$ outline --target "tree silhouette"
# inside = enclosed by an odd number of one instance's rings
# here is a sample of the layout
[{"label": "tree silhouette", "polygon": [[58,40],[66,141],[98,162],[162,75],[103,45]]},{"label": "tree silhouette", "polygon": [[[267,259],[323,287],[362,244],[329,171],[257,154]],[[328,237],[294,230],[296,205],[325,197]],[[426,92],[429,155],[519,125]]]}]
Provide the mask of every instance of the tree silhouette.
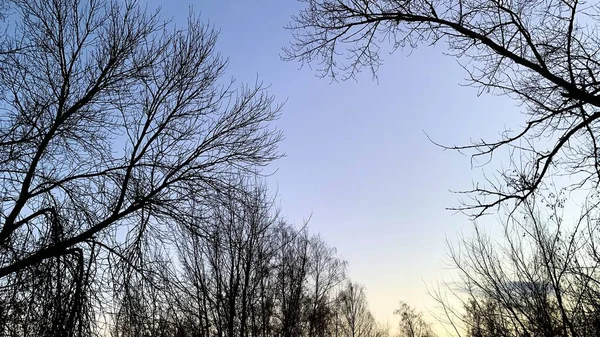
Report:
[{"label": "tree silhouette", "polygon": [[520,130],[503,132],[501,138],[493,141],[477,141],[467,146],[451,146],[446,148],[469,152],[476,158],[486,159],[506,147],[511,154],[511,163],[507,169],[464,192],[471,198],[456,208],[477,218],[495,207],[508,204],[517,206],[548,186],[550,177],[558,172],[573,174],[574,179],[570,187],[595,186],[600,182],[600,167],[596,137],[600,112],[600,85],[598,81],[600,40],[595,32],[598,28],[597,4],[558,0],[543,1],[463,0],[303,0],[304,7],[289,26],[294,38],[290,47],[284,50],[284,58],[317,65],[322,76],[350,78],[366,67],[375,74],[382,61],[380,57],[382,45],[388,43],[393,49],[414,48],[422,44],[446,44],[447,52],[463,62],[470,83],[480,89],[511,97],[524,107],[526,122]]},{"label": "tree silhouette", "polygon": [[166,277],[155,264],[166,258],[165,247],[172,246],[173,233],[196,222],[189,208],[193,201],[198,204],[219,191],[237,189],[230,177],[237,171],[253,176],[265,165],[279,157],[276,147],[282,135],[268,124],[278,116],[279,108],[260,85],[234,88],[223,79],[226,63],[215,50],[217,34],[194,15],[190,15],[186,27],[173,29],[154,12],[147,11],[136,1],[121,2],[98,0],[17,0],[1,2],[5,16],[0,43],[0,314],[0,331],[8,335],[66,336],[89,334],[98,328],[99,313],[113,310],[104,297],[112,289],[126,286],[132,291],[122,293],[134,299],[135,284],[156,286]]},{"label": "tree silhouette", "polygon": [[528,200],[518,210],[518,216],[511,217],[503,225],[500,235],[491,235],[476,226],[473,238],[464,238],[450,250],[453,265],[458,272],[457,289],[448,289],[455,294],[453,298],[464,306],[464,314],[452,305],[453,301],[445,298],[441,291],[434,295],[443,307],[450,321],[465,328],[468,336],[590,336],[598,334],[598,312],[600,276],[598,272],[599,258],[597,240],[598,227],[597,216],[597,207],[585,207],[578,221],[572,222],[563,219],[562,196],[549,199],[537,196],[535,204]]}]

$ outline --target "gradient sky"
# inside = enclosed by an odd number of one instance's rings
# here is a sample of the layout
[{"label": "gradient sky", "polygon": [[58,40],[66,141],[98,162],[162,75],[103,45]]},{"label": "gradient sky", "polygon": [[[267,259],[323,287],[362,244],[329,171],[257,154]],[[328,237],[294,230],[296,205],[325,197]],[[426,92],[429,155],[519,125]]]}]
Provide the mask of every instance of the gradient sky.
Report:
[{"label": "gradient sky", "polygon": [[422,47],[409,55],[406,50],[383,56],[385,64],[380,69],[378,82],[365,72],[355,81],[335,83],[316,77],[314,71],[297,63],[280,61],[280,50],[290,42],[291,34],[283,28],[302,5],[294,0],[245,0],[179,1],[151,0],[150,7],[162,6],[162,14],[184,24],[190,6],[220,31],[218,50],[229,59],[228,75],[236,78],[239,83],[252,83],[258,78],[271,86],[270,91],[280,102],[287,100],[277,126],[286,134],[280,148],[287,156],[272,165],[278,170],[268,181],[278,191],[283,214],[297,224],[312,215],[309,227],[311,232],[320,233],[326,242],[336,247],[340,256],[349,262],[349,276],[356,282],[365,285],[371,308],[378,320],[396,325],[392,312],[401,299],[422,310],[434,304],[427,294],[427,286],[436,285],[447,272],[446,238],[453,238],[470,227],[468,218],[444,209],[458,204],[458,196],[448,190],[468,189],[481,170],[471,170],[469,158],[454,152],[444,151],[429,142],[424,133],[444,144],[466,144],[470,139],[495,138],[506,124],[514,126],[518,111],[511,100],[489,95],[478,97],[476,89],[459,85],[466,75],[455,59],[442,55],[443,48]]}]

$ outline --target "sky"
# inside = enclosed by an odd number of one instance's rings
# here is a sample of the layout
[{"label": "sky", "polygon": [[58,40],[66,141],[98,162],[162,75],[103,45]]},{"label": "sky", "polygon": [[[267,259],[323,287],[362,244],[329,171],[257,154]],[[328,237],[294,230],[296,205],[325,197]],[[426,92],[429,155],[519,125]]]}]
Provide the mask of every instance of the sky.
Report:
[{"label": "sky", "polygon": [[[257,78],[269,87],[278,102],[286,102],[276,126],[286,135],[279,148],[286,156],[270,166],[269,185],[278,192],[282,214],[297,225],[310,217],[309,228],[312,233],[319,233],[326,243],[337,248],[338,254],[349,263],[349,275],[352,280],[365,286],[371,310],[380,322],[396,325],[392,312],[401,300],[421,310],[434,307],[426,289],[442,281],[449,272],[446,241],[469,229],[471,224],[466,216],[445,209],[459,204],[459,197],[449,191],[467,189],[481,174],[481,169],[472,169],[470,158],[455,152],[444,151],[429,141],[425,133],[437,142],[449,145],[468,143],[470,139],[496,139],[505,126],[519,125],[519,109],[508,98],[489,95],[478,96],[475,88],[462,86],[466,74],[456,60],[443,54],[444,46],[419,48],[411,53],[404,51],[382,55],[384,63],[375,82],[369,73],[360,74],[356,81],[335,82],[317,77],[315,71],[296,63],[280,60],[281,48],[289,44],[292,34],[283,28],[303,5],[293,0],[271,0],[237,1],[233,0],[177,1],[150,0],[150,9],[162,5],[162,16],[172,18],[177,25],[185,23],[190,6],[206,21],[220,31],[218,49],[229,61],[227,75],[236,78],[236,83],[254,83]],[[497,220],[493,217],[481,220],[492,223]]]}]

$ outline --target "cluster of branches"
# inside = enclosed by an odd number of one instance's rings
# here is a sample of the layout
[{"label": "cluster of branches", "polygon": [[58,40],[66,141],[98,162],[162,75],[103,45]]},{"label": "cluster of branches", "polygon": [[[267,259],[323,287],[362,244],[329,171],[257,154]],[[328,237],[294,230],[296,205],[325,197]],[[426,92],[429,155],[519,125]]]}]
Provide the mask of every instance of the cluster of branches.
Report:
[{"label": "cluster of branches", "polygon": [[350,78],[366,67],[375,74],[382,62],[380,55],[382,46],[388,44],[395,50],[399,48],[415,48],[421,44],[435,45],[445,43],[447,53],[456,56],[463,64],[470,83],[484,91],[513,97],[524,109],[525,123],[519,130],[502,132],[501,138],[493,141],[477,141],[465,146],[451,146],[447,148],[470,153],[484,162],[501,149],[508,149],[511,154],[511,163],[494,175],[487,174],[488,179],[465,191],[468,197],[458,208],[476,218],[503,205],[517,206],[548,185],[548,179],[555,174],[573,173],[570,188],[597,186],[600,181],[600,166],[596,136],[600,118],[600,83],[597,78],[600,67],[600,39],[597,34],[599,4],[573,0],[301,0],[306,5],[289,26],[294,38],[290,47],[285,49],[284,58],[318,66],[322,76]]},{"label": "cluster of branches", "polygon": [[597,197],[593,198],[576,221],[564,220],[565,192],[544,197],[537,195],[533,201],[524,203],[518,210],[518,215],[504,222],[501,234],[491,235],[476,226],[473,237],[463,239],[450,250],[452,260],[460,278],[446,291],[435,291],[435,297],[442,306],[448,322],[454,326],[458,335],[476,337],[499,336],[503,337],[530,336],[595,336],[600,334],[600,254]]},{"label": "cluster of branches", "polygon": [[395,315],[399,316],[398,337],[435,337],[436,335],[433,331],[430,324],[426,321],[421,312],[419,312],[408,304],[401,301],[398,308],[394,312]]}]

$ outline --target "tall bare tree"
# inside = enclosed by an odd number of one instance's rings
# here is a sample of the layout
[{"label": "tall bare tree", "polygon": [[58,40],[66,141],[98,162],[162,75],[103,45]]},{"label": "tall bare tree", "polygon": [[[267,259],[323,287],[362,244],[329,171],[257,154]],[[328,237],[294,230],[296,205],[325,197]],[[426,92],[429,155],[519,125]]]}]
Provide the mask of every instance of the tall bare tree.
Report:
[{"label": "tall bare tree", "polygon": [[337,296],[338,312],[338,318],[339,330],[335,331],[335,336],[362,337],[369,337],[376,336],[379,332],[374,318],[369,310],[364,287],[348,280]]},{"label": "tall bare tree", "polygon": [[345,274],[346,262],[341,260],[335,255],[336,251],[335,248],[329,247],[320,237],[316,236],[310,239],[309,244],[309,261],[307,287],[307,305],[306,314],[308,322],[308,336],[322,337],[331,335],[331,329],[335,308],[335,299],[333,295],[334,290],[340,286],[342,282],[346,279]]},{"label": "tall bare tree", "polygon": [[199,329],[197,333],[202,336],[250,336],[267,335],[270,331],[267,323],[271,318],[272,306],[268,304],[270,295],[265,293],[265,284],[270,288],[271,269],[278,243],[275,236],[275,231],[280,225],[280,220],[264,185],[250,185],[244,177],[236,185],[240,186],[239,190],[220,193],[209,205],[200,210],[202,217],[198,217],[198,222],[181,236],[178,250],[183,271],[182,297],[181,308],[197,322]]},{"label": "tall bare tree", "polygon": [[[226,63],[215,49],[217,34],[192,14],[184,28],[173,28],[161,19],[158,12],[148,12],[136,1],[82,0],[10,0],[6,3],[0,46],[0,316],[9,317],[0,323],[0,330],[39,335],[64,336],[89,332],[103,301],[88,302],[106,291],[125,269],[115,270],[117,261],[151,282],[150,267],[156,257],[166,256],[172,232],[193,223],[192,201],[200,203],[209,195],[236,188],[231,182],[231,172],[257,173],[263,165],[278,157],[276,146],[282,135],[268,125],[278,116],[279,108],[259,84],[235,89],[223,79]],[[29,323],[48,330],[24,330]]]}]

